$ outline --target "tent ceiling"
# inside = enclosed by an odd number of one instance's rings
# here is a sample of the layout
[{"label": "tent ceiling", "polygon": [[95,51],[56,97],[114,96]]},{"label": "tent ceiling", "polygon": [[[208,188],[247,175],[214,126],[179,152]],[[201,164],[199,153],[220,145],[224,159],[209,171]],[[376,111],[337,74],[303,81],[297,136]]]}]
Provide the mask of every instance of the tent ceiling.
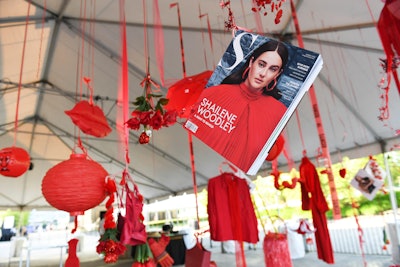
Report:
[{"label": "tent ceiling", "polygon": [[[0,207],[40,207],[48,205],[41,193],[41,181],[48,169],[69,157],[76,144],[77,130],[63,111],[71,109],[76,101],[77,92],[84,91],[83,98],[87,97],[87,89],[77,77],[86,76],[91,78],[97,104],[103,109],[113,130],[110,135],[101,139],[82,135],[82,140],[91,157],[101,163],[111,174],[119,176],[125,164],[115,124],[118,118],[116,102],[120,77],[120,55],[121,41],[119,11],[119,1],[112,0],[80,1],[58,0],[47,1],[33,0],[30,10],[26,41],[24,39],[29,1],[17,0],[1,0],[0,8],[0,148],[16,145],[28,149],[35,168],[17,179],[1,177]],[[377,119],[382,102],[377,85],[383,75],[378,59],[385,57],[375,25],[383,5],[382,1],[334,1],[308,0],[295,2],[306,48],[321,53],[324,60],[324,67],[314,84],[332,161],[337,163],[343,156],[356,157],[365,156],[391,149],[400,141],[396,134],[400,126],[397,116],[400,112],[399,95],[393,85],[389,93],[390,118],[383,122]],[[129,167],[145,198],[151,200],[193,190],[188,133],[178,124],[153,133],[152,142],[146,146],[137,143],[138,133],[131,131],[129,149],[131,160]],[[179,5],[183,34],[186,73],[190,76],[212,68],[216,64],[232,37],[231,33],[224,30],[224,22],[228,17],[227,10],[220,7],[218,0],[187,1],[179,0]],[[146,11],[149,68],[153,80],[161,84],[160,74],[156,65],[155,46],[153,32],[153,1],[125,0],[125,12],[127,25],[130,101],[140,95],[143,89],[140,84],[146,73],[143,1],[147,4]],[[291,118],[285,130],[287,149],[292,160],[298,163],[305,148],[309,157],[316,158],[320,143],[309,97],[306,95],[300,104],[297,115]],[[159,1],[165,46],[164,70],[166,83],[160,88],[165,95],[169,85],[183,77],[177,8],[169,5],[173,2]],[[206,185],[209,178],[218,175],[222,158],[198,140],[194,139],[196,176],[199,187]],[[290,8],[290,1],[284,1],[282,23],[274,24],[274,15],[260,16],[265,34],[279,38],[284,36],[293,43],[297,44]],[[252,30],[257,28],[250,1],[232,1],[231,5],[237,25]],[[207,17],[212,29],[213,46],[210,45],[207,29]],[[285,169],[288,162],[281,154],[279,158],[280,168]],[[269,172],[270,164],[266,162],[259,173],[264,175]],[[19,110],[16,117],[17,98],[20,84]],[[200,13],[207,16],[199,18]]]}]

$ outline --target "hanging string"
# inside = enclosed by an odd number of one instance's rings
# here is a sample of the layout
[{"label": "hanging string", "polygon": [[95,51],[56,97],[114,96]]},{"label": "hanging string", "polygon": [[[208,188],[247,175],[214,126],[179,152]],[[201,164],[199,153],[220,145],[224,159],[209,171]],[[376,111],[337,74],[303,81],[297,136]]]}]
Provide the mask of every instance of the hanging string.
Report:
[{"label": "hanging string", "polygon": [[154,40],[156,45],[155,48],[156,59],[160,77],[161,85],[163,86],[165,85],[164,72],[164,37],[163,33],[161,20],[160,13],[159,9],[158,0],[153,0],[153,7],[154,35]]},{"label": "hanging string", "polygon": [[196,211],[197,227],[200,228],[200,223],[198,199],[198,191],[196,177],[195,172],[196,174],[195,163],[194,153],[192,136],[189,132],[188,136],[189,142],[190,155],[192,174],[193,187],[195,198]]},{"label": "hanging string", "polygon": [[[122,56],[121,63],[121,85],[119,95],[119,102],[122,103],[122,114],[123,122],[127,122],[129,115],[129,93],[128,70],[128,66],[127,43],[126,29],[125,8],[125,0],[120,0],[120,15],[121,45]],[[125,152],[125,169],[127,170],[130,162],[129,153],[129,130],[126,124],[122,122],[122,129],[121,129],[125,147],[124,146]],[[120,181],[124,184],[125,182],[124,180]]]},{"label": "hanging string", "polygon": [[[257,32],[260,34],[264,33],[263,32],[263,28],[261,18],[261,16],[259,12],[253,12],[254,19],[256,23]],[[256,1],[254,0],[252,0],[252,7],[255,8],[256,6]]]},{"label": "hanging string", "polygon": [[175,7],[176,5],[177,9],[178,20],[179,32],[180,42],[181,54],[182,66],[183,74],[183,78],[186,78],[186,72],[185,59],[183,41],[183,37],[181,21],[180,10],[179,5],[176,1],[175,3],[170,4],[170,8]]},{"label": "hanging string", "polygon": [[357,212],[358,208],[358,204],[356,202],[353,198],[350,191],[350,186],[348,186],[349,193],[349,197],[351,202],[353,213],[357,226],[358,235],[359,243],[360,248],[363,261],[364,267],[367,267],[367,263],[365,255],[363,243],[364,243],[363,237],[364,237],[363,229],[362,229],[359,221]]},{"label": "hanging string", "polygon": [[[333,208],[333,215],[334,219],[341,219],[341,212],[336,188],[334,178],[332,171],[332,166],[330,158],[329,149],[328,149],[326,137],[320,115],[317,98],[315,92],[313,84],[309,89],[309,94],[311,102],[318,131],[322,150],[324,156],[326,160],[326,164],[328,180],[331,196]],[[300,47],[304,49],[304,45],[296,12],[295,6],[292,0],[290,2],[294,24],[296,31],[297,39]]]},{"label": "hanging string", "polygon": [[40,68],[41,64],[42,50],[44,35],[44,31],[45,19],[47,7],[46,6],[46,0],[44,0],[43,12],[42,16],[41,27],[41,34],[39,50],[38,59],[37,76],[38,79],[39,77]]},{"label": "hanging string", "polygon": [[302,144],[303,152],[303,156],[307,155],[306,154],[306,150],[303,134],[301,125],[300,120],[299,113],[298,115],[298,111],[296,108],[295,112],[296,120],[299,132],[300,138]]},{"label": "hanging string", "polygon": [[22,53],[20,70],[18,88],[17,98],[16,105],[16,110],[14,126],[14,141],[13,146],[17,146],[16,145],[17,138],[18,124],[19,104],[22,86],[22,78],[23,74],[24,62],[26,46],[27,37],[30,14],[31,0],[30,0],[28,4],[28,7],[26,19],[24,37]]},{"label": "hanging string", "polygon": [[[190,156],[191,160],[192,174],[192,180],[195,197],[196,207],[196,215],[198,226],[200,225],[199,213],[198,208],[198,202],[197,185],[197,181],[195,169],[195,161],[193,144],[193,140],[191,132],[188,131],[188,137]],[[179,4],[177,3],[172,3],[171,5],[170,3],[170,8],[175,7],[176,5],[177,9],[178,19],[179,31],[180,41],[181,53],[181,57],[183,74],[183,78],[186,78],[186,74],[185,59],[184,55],[183,38],[181,20],[180,15]]]},{"label": "hanging string", "polygon": [[[206,16],[207,20],[207,26],[208,34],[210,45],[211,53],[212,55],[213,69],[215,69],[214,54],[213,43],[212,32],[209,18],[208,13],[204,14],[201,14],[200,10],[200,6],[199,5],[200,19]],[[208,69],[207,62],[206,64],[206,69]]]},{"label": "hanging string", "polygon": [[[203,48],[203,53],[205,65],[205,68],[208,69],[207,56],[205,45],[204,34],[202,27],[201,28],[201,33]],[[206,14],[203,14],[201,13],[200,4],[199,5],[199,14],[200,22],[202,22],[202,18],[209,15]]]}]

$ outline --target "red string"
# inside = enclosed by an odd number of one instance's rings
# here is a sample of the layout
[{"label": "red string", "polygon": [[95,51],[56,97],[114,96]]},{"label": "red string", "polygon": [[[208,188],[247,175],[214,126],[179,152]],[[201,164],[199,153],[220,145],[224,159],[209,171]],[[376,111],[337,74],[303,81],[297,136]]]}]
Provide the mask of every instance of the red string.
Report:
[{"label": "red string", "polygon": [[[196,208],[196,214],[198,223],[199,225],[200,221],[198,211],[198,203],[197,186],[194,155],[193,143],[192,136],[190,132],[188,132],[189,145],[191,162],[192,174],[193,188],[195,196]],[[186,70],[185,63],[184,50],[183,43],[182,28],[180,16],[179,4],[177,3],[172,3],[171,5],[170,3],[170,8],[177,6],[177,10],[179,27],[180,42],[181,52],[181,57],[183,74],[183,78],[187,77],[186,76]]]},{"label": "red string", "polygon": [[186,78],[186,73],[185,58],[184,53],[183,38],[182,29],[180,12],[179,5],[177,2],[175,3],[170,4],[170,8],[175,7],[176,5],[177,9],[178,19],[179,30],[180,42],[181,54],[182,66],[183,74],[183,78]]},{"label": "red string", "polygon": [[[314,112],[314,116],[317,127],[323,155],[326,160],[327,165],[326,166],[328,170],[327,173],[329,186],[330,188],[332,202],[333,208],[333,215],[334,219],[341,219],[341,212],[337,193],[333,175],[329,151],[327,144],[326,136],[324,130],[319,110],[317,98],[315,92],[314,87],[312,84],[309,90],[309,94],[312,106]],[[299,47],[304,48],[304,45],[294,4],[292,0],[290,2],[291,6],[292,16],[295,26]]]},{"label": "red string", "polygon": [[[204,33],[202,29],[201,28],[201,33],[203,48],[203,53],[205,65],[205,68],[208,69],[207,56],[206,50],[205,47]],[[200,22],[202,22],[202,18],[206,16],[208,16],[208,14],[203,14],[201,13],[200,4],[199,7],[199,14]]]},{"label": "red string", "polygon": [[[259,12],[253,12],[254,17],[256,24],[257,32],[261,34],[263,33],[263,28],[261,18],[261,14],[260,16]],[[255,0],[252,1],[253,8],[257,6]]]},{"label": "red string", "polygon": [[195,196],[196,211],[196,215],[198,226],[200,226],[199,210],[198,205],[198,196],[197,183],[195,167],[195,162],[193,144],[192,135],[189,131],[188,134],[189,142],[190,154],[191,166],[192,172],[192,176],[193,188]]},{"label": "red string", "polygon": [[19,104],[21,91],[22,85],[22,80],[24,63],[26,44],[27,36],[29,20],[30,9],[31,5],[31,1],[29,1],[26,19],[25,29],[23,47],[21,60],[20,73],[19,77],[18,90],[16,106],[16,110],[14,126],[14,142],[13,146],[15,146],[16,145],[17,137],[18,124]]},{"label": "red string", "polygon": [[129,131],[125,123],[128,119],[129,115],[129,93],[128,70],[128,66],[127,43],[126,31],[125,8],[125,0],[120,0],[120,17],[121,25],[120,23],[121,37],[121,42],[122,46],[121,48],[122,52],[121,67],[121,85],[119,95],[119,102],[122,103],[122,114],[123,120],[122,124],[122,129],[120,129],[120,134],[124,140],[125,150],[125,161],[128,165],[130,161],[129,154]]},{"label": "red string", "polygon": [[153,0],[153,9],[154,31],[154,39],[156,44],[155,48],[155,52],[157,61],[157,65],[159,72],[161,84],[163,86],[165,85],[164,74],[164,39],[161,20],[160,15],[158,0]]},{"label": "red string", "polygon": [[303,154],[307,152],[306,151],[304,139],[302,130],[301,126],[300,119],[297,108],[295,111],[295,112],[297,124],[299,131],[299,133],[302,145],[303,150]]},{"label": "red string", "polygon": [[72,234],[76,232],[78,225],[78,216],[74,216],[74,227],[71,231]]},{"label": "red string", "polygon": [[[357,226],[358,235],[360,248],[364,265],[364,267],[368,266],[367,265],[364,249],[363,242],[363,231],[359,222],[357,214],[358,206],[354,199],[353,200],[352,196],[350,192],[349,197],[352,204],[353,213]],[[350,186],[347,188],[350,189]]]}]

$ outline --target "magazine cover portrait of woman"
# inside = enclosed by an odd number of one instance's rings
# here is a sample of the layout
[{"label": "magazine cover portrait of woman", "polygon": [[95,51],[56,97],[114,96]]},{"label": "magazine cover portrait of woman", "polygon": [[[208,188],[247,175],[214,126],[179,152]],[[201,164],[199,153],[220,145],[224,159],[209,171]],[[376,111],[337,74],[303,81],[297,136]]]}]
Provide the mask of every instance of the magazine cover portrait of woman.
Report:
[{"label": "magazine cover portrait of woman", "polygon": [[322,66],[322,58],[316,53],[292,46],[268,37],[242,31],[238,31],[223,55],[197,102],[193,107],[190,115],[185,124],[185,128],[190,131],[199,139],[241,170],[249,174],[255,174],[261,166],[269,151],[303,96],[312,83]]}]

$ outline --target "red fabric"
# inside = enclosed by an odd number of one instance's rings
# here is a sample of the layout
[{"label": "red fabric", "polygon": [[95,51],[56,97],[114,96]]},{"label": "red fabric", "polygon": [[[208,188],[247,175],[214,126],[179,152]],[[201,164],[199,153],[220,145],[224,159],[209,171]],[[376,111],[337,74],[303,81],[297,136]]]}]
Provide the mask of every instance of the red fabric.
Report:
[{"label": "red fabric", "polygon": [[170,110],[175,110],[178,112],[178,116],[182,118],[187,118],[189,115],[191,106],[196,103],[196,102],[207,83],[213,72],[207,69],[206,71],[192,76],[183,78],[169,87],[166,97],[170,100],[166,106],[165,104],[165,109]]},{"label": "red fabric", "polygon": [[265,235],[263,243],[264,257],[265,263],[267,267],[291,267],[293,266],[290,255],[289,246],[286,233],[276,233],[270,232]]},{"label": "red fabric", "polygon": [[388,66],[387,70],[388,76],[391,71],[393,74],[398,91],[400,94],[400,84],[397,73],[396,69],[391,67],[394,55],[400,56],[400,1],[396,0],[386,0],[385,4],[382,10],[377,24],[377,28],[382,42],[385,53],[387,57]]},{"label": "red fabric", "polygon": [[246,181],[230,173],[224,173],[209,180],[208,185],[208,204],[207,208],[208,212],[208,217],[210,228],[211,239],[217,241],[225,241],[232,240],[243,241],[251,243],[257,243],[259,239],[258,236],[257,220],[255,214],[254,207],[250,197],[249,188]]},{"label": "red fabric", "polygon": [[197,242],[195,246],[193,248],[189,249],[186,250],[185,259],[185,267],[210,267],[211,252],[205,249],[201,243]]},{"label": "red fabric", "polygon": [[166,246],[169,244],[170,240],[169,236],[162,235],[158,242],[153,238],[150,238],[148,241],[149,246],[152,253],[154,257],[158,264],[162,267],[169,267],[173,265],[174,261],[171,257],[165,250]]},{"label": "red fabric", "polygon": [[90,104],[88,101],[81,101],[76,104],[72,110],[64,111],[72,120],[74,124],[80,128],[84,133],[97,137],[104,137],[108,135],[112,130],[109,126],[106,118],[102,110],[98,106]]},{"label": "red fabric", "polygon": [[[224,84],[216,86],[210,87],[204,90],[190,117],[185,126],[189,129],[190,124],[198,126],[194,135],[243,171],[247,172],[255,160],[278,123],[286,111],[285,105],[271,96],[268,96],[250,93],[244,84]],[[210,122],[208,117],[211,113],[211,118],[217,118],[216,123]]]},{"label": "red fabric", "polygon": [[146,243],[147,237],[145,226],[143,222],[144,219],[142,214],[143,206],[142,197],[139,193],[137,186],[134,186],[134,191],[131,191],[127,185],[126,188],[127,190],[126,195],[126,213],[125,217],[119,215],[119,223],[122,219],[122,229],[121,233],[120,242],[125,245],[129,244],[133,246]]},{"label": "red fabric", "polygon": [[78,257],[77,256],[77,245],[79,240],[75,238],[68,241],[69,248],[68,249],[68,256],[65,263],[65,267],[78,267],[80,266],[80,262]]},{"label": "red fabric", "polygon": [[304,202],[302,208],[305,210],[311,209],[314,227],[316,229],[315,236],[318,258],[330,264],[334,263],[333,249],[332,248],[329,231],[327,225],[326,213],[329,209],[321,188],[318,174],[315,167],[307,157],[303,157],[302,161],[299,168],[302,193],[302,199]]},{"label": "red fabric", "polygon": [[386,55],[393,57],[395,53],[400,56],[400,37],[399,39],[400,33],[400,1],[396,0],[386,0],[385,4],[381,12],[377,25],[378,29],[383,45]]}]

